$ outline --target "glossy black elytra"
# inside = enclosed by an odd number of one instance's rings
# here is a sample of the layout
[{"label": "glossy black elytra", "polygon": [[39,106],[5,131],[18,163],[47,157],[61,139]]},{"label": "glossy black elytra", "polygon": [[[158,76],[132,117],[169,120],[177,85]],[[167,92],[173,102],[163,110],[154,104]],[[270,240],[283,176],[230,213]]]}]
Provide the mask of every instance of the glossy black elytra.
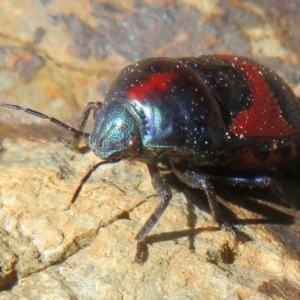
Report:
[{"label": "glossy black elytra", "polygon": [[[75,151],[80,151],[79,144],[82,137],[86,138],[88,147],[95,155],[104,160],[93,167],[84,178],[74,194],[72,202],[76,200],[83,184],[97,167],[103,164],[114,163],[127,158],[136,159],[147,164],[154,188],[162,200],[137,235],[137,252],[135,258],[139,262],[142,258],[142,251],[146,237],[167,207],[172,197],[171,191],[156,165],[161,164],[167,166],[183,182],[189,186],[203,190],[208,200],[214,219],[220,227],[236,233],[234,227],[224,221],[221,214],[212,182],[251,187],[270,187],[281,196],[281,191],[274,183],[272,179],[264,175],[264,170],[283,165],[290,161],[299,161],[300,125],[300,101],[289,87],[276,73],[265,66],[246,58],[227,55],[200,56],[174,59],[164,58],[150,58],[126,67],[115,80],[107,93],[104,103],[88,103],[77,128],[72,128],[56,119],[33,110],[10,104],[0,104],[1,107],[21,110],[50,121],[73,132],[75,136],[71,142],[60,139],[67,147]],[[224,170],[237,174],[241,171],[261,171],[262,176],[230,176],[222,175]],[[94,115],[94,127],[91,133],[83,132],[91,110]]]}]

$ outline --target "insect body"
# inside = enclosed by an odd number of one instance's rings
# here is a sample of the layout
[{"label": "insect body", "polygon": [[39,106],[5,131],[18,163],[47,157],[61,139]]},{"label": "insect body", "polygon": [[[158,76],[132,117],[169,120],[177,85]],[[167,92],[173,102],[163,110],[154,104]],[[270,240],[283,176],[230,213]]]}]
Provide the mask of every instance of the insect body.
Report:
[{"label": "insect body", "polygon": [[[97,164],[85,177],[76,191],[72,201],[76,199],[82,185],[96,168],[105,163],[113,163],[128,158],[139,160],[147,164],[154,188],[162,200],[136,236],[138,242],[136,260],[140,260],[146,237],[167,207],[172,197],[171,191],[158,169],[158,164],[166,165],[183,182],[191,187],[201,189],[205,192],[215,221],[223,228],[235,233],[235,228],[223,220],[217,201],[213,183],[218,182],[226,184],[265,188],[270,187],[279,194],[281,193],[270,178],[265,176],[237,176],[234,172],[266,169],[279,166],[298,159],[300,137],[300,101],[289,87],[275,72],[264,66],[247,58],[227,55],[202,56],[173,59],[165,58],[150,58],[126,67],[115,80],[107,93],[104,103],[87,103],[77,130],[57,120],[32,110],[9,104],[0,104],[0,106],[25,111],[36,116],[49,119],[53,122],[72,131],[75,135],[71,143],[61,139],[67,147],[77,151],[82,137],[86,137],[88,148],[104,161]],[[87,120],[92,110],[94,117],[94,127],[91,133],[83,132]],[[224,170],[233,171],[231,176],[222,175]]]}]

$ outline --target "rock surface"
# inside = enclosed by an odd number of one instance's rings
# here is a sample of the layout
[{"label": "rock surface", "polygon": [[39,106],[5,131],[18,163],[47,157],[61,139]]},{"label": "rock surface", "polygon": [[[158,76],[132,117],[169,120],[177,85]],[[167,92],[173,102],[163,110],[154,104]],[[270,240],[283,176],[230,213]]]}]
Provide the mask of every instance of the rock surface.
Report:
[{"label": "rock surface", "polygon": [[[146,262],[142,265],[133,263],[136,244],[134,236],[160,201],[152,188],[146,166],[138,162],[127,161],[101,167],[85,185],[76,203],[70,206],[71,198],[82,177],[99,160],[92,154],[81,155],[70,151],[57,141],[57,136],[72,137],[69,133],[46,121],[15,111],[0,109],[0,287],[0,299],[273,299],[300,299],[300,218],[299,211],[280,206],[269,194],[264,197],[276,205],[275,209],[264,201],[256,211],[250,204],[248,190],[219,188],[220,200],[242,221],[237,226],[249,239],[238,244],[230,234],[219,230],[212,220],[205,198],[201,193],[186,189],[173,178],[169,178],[174,196],[170,206],[150,234]],[[33,108],[75,126],[86,103],[90,101],[102,101],[106,90],[113,79],[124,66],[139,59],[151,56],[188,56],[203,53],[231,53],[252,57],[268,65],[280,73],[300,96],[300,59],[299,20],[300,8],[296,1],[215,1],[207,0],[156,1],[154,5],[149,1],[63,1],[47,0],[21,2],[16,0],[3,2],[0,13],[0,91],[1,101]],[[261,214],[278,220],[271,225],[261,219]],[[282,224],[284,214],[292,215],[289,224]]]}]

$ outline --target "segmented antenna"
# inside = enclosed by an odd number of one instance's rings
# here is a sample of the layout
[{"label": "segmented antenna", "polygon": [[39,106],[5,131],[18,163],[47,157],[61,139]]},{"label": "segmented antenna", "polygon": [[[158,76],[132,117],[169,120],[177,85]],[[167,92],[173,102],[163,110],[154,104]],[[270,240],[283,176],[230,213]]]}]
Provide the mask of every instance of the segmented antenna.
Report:
[{"label": "segmented antenna", "polygon": [[11,104],[1,103],[0,102],[0,107],[22,111],[40,118],[46,119],[55,124],[70,131],[86,138],[90,137],[89,136],[89,134],[78,130],[62,122],[55,118],[51,117],[39,112],[28,108],[24,108],[20,106]]},{"label": "segmented antenna", "polygon": [[78,196],[81,191],[83,186],[87,181],[95,170],[102,165],[106,164],[119,162],[122,159],[118,158],[120,159],[116,159],[107,161],[103,161],[98,163],[91,168],[88,172],[82,179],[75,192],[72,198],[71,203],[72,204],[75,202]]},{"label": "segmented antenna", "polygon": [[[70,131],[76,134],[74,138],[73,142],[70,143],[61,138],[58,139],[68,147],[73,149],[75,144],[75,149],[77,149],[78,144],[79,140],[79,136],[88,138],[89,134],[82,131],[83,129],[91,109],[100,105],[99,103],[89,103],[86,108],[81,121],[79,125],[79,129],[76,129],[62,122],[55,118],[46,115],[42,113],[28,108],[24,108],[20,106],[11,104],[0,103],[0,107],[22,111],[40,118],[46,119],[55,124]],[[82,189],[83,186],[90,177],[95,170],[100,166],[104,164],[113,163],[120,161],[120,159],[113,159],[115,160],[104,161],[100,162],[92,167],[88,172],[82,179],[75,192],[70,203],[74,203]]]}]

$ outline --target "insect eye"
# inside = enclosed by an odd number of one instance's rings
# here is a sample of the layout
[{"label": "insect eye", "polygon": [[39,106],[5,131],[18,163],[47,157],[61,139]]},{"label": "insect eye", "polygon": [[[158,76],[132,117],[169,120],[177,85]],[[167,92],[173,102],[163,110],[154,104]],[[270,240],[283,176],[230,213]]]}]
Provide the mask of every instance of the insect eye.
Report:
[{"label": "insect eye", "polygon": [[127,154],[132,157],[137,156],[141,154],[141,143],[138,139],[134,138],[129,138],[129,139],[126,143],[125,150],[126,154]]}]

